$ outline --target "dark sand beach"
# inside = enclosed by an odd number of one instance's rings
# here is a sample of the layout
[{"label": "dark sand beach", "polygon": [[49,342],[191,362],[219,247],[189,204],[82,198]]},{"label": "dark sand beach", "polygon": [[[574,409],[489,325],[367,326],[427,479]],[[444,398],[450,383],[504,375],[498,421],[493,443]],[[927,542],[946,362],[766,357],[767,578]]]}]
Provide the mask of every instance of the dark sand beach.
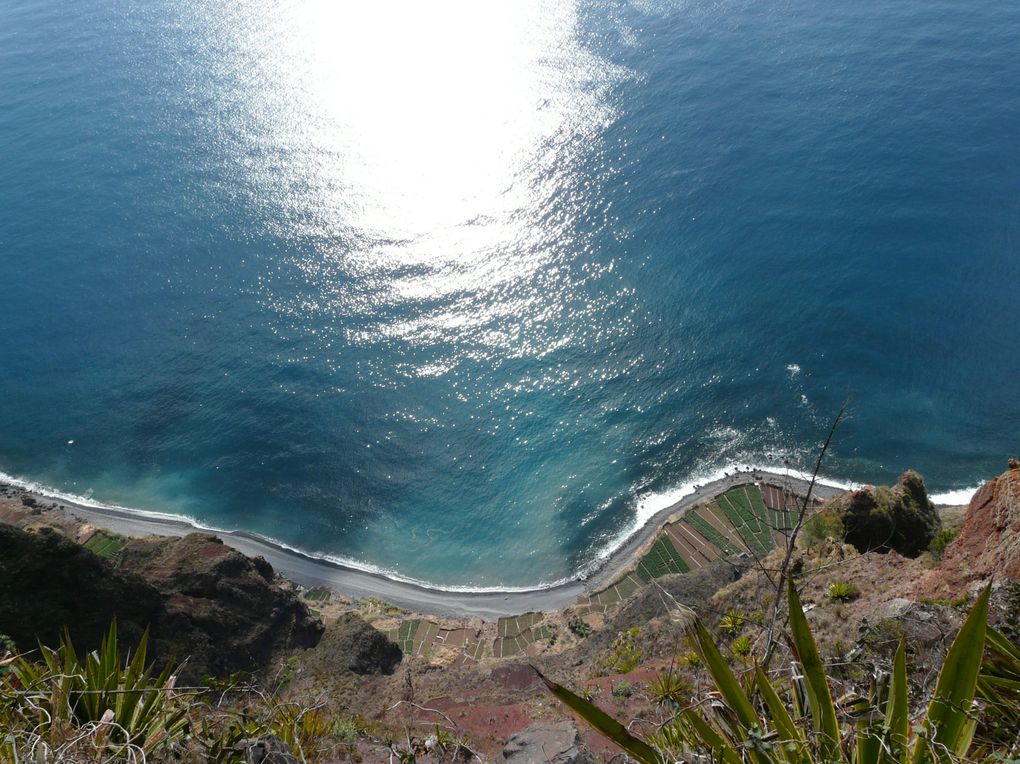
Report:
[{"label": "dark sand beach", "polygon": [[[440,588],[399,580],[285,547],[260,535],[240,530],[207,530],[182,519],[115,508],[88,506],[39,494],[32,494],[40,501],[92,524],[128,536],[166,535],[181,536],[197,531],[214,533],[230,546],[248,555],[265,557],[282,576],[306,587],[326,587],[353,598],[374,597],[417,612],[454,617],[479,617],[487,619],[533,611],[558,611],[586,594],[603,588],[634,564],[639,554],[665,523],[688,508],[739,485],[760,481],[786,487],[793,493],[804,494],[809,484],[803,479],[761,470],[738,472],[697,487],[694,491],[656,513],[588,574],[554,586],[527,590],[467,591]],[[826,499],[839,493],[844,489],[816,483],[812,495]]]}]

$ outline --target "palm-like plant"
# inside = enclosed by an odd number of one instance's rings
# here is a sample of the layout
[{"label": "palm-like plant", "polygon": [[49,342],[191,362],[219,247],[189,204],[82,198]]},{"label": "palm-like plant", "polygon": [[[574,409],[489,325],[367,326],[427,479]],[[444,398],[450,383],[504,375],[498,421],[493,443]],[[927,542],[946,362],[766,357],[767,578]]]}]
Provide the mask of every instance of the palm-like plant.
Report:
[{"label": "palm-like plant", "polygon": [[146,665],[147,631],[133,654],[121,659],[115,621],[102,640],[100,648],[80,659],[66,630],[57,649],[40,646],[41,664],[20,658],[11,665],[12,712],[21,722],[20,726],[41,740],[65,739],[86,732],[95,748],[112,753],[130,747],[147,753],[159,745],[167,745],[182,737],[187,726],[187,705],[180,702],[173,692],[173,665],[168,665],[156,676],[153,664]]},{"label": "palm-like plant", "polygon": [[989,590],[985,590],[974,605],[946,656],[932,697],[922,718],[911,723],[908,693],[905,644],[900,643],[888,682],[877,683],[868,699],[856,698],[838,707],[833,700],[830,683],[796,591],[791,582],[788,591],[793,672],[786,681],[772,679],[757,665],[742,680],[733,672],[704,626],[696,620],[688,638],[711,676],[716,689],[698,707],[682,709],[649,740],[641,740],[599,709],[542,676],[551,691],[584,719],[643,764],[657,764],[678,759],[716,761],[726,764],[810,764],[817,762],[848,764],[930,764],[964,759],[971,748],[977,722],[973,707],[986,639]]}]

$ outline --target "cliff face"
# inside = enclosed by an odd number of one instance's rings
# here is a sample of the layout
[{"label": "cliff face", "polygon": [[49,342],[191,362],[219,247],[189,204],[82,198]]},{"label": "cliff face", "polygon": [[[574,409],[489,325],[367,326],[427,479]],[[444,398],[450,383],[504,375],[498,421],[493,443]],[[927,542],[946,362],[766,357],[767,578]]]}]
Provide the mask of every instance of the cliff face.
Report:
[{"label": "cliff face", "polygon": [[191,660],[208,667],[209,673],[224,674],[266,665],[277,651],[311,647],[319,641],[323,628],[291,591],[285,589],[276,581],[272,566],[262,558],[250,558],[227,546],[215,536],[195,533],[179,539],[153,538],[131,540],[121,554],[118,563],[119,570],[137,575],[155,588],[164,597],[161,624],[173,625],[180,635],[178,641],[178,655],[189,655]]},{"label": "cliff face", "polygon": [[47,645],[56,645],[65,625],[69,626],[79,649],[96,647],[114,617],[118,619],[119,632],[128,643],[136,642],[148,624],[162,611],[163,597],[155,588],[133,574],[115,570],[107,561],[49,529],[31,533],[0,523],[0,631],[12,637],[21,650],[35,648],[37,639]]},{"label": "cliff face", "polygon": [[968,589],[974,582],[992,580],[1000,582],[1009,579],[1020,582],[1020,463],[1010,459],[1010,469],[981,487],[970,502],[959,534],[946,549],[940,567],[923,578],[916,587],[917,595],[947,594],[953,596]]},{"label": "cliff face", "polygon": [[130,542],[117,566],[52,531],[28,532],[0,523],[0,633],[8,633],[22,649],[31,649],[38,641],[55,645],[66,624],[79,650],[94,650],[113,617],[126,644],[134,643],[146,627],[150,627],[150,654],[157,659],[187,660],[181,673],[189,678],[263,668],[279,651],[316,645],[323,629],[294,594],[277,584],[271,567],[265,560],[253,560],[227,547],[212,536],[193,534],[181,539],[141,539]]}]

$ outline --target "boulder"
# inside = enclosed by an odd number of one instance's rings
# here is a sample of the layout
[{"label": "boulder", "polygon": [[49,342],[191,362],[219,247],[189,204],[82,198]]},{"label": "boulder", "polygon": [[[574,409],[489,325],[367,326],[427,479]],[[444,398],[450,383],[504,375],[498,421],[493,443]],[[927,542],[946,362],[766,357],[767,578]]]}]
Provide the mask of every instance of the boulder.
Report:
[{"label": "boulder", "polygon": [[571,720],[554,723],[535,723],[512,736],[502,750],[503,760],[515,764],[595,764],[596,760],[590,751],[582,747],[577,728]]},{"label": "boulder", "polygon": [[164,599],[160,592],[135,574],[115,569],[105,560],[48,528],[33,533],[0,523],[0,633],[9,634],[20,650],[33,650],[38,642],[55,647],[67,625],[79,651],[97,648],[112,620],[117,619],[120,639],[126,644],[135,644],[149,624],[161,614]]},{"label": "boulder", "polygon": [[234,750],[239,754],[244,764],[301,764],[301,760],[294,756],[288,746],[279,738],[273,735],[267,735],[259,738],[242,740],[234,746]]},{"label": "boulder", "polygon": [[908,667],[911,672],[936,675],[946,653],[961,625],[963,614],[953,607],[932,602],[917,602],[903,598],[895,598],[879,605],[860,622],[857,647],[867,652],[883,656],[890,661],[902,639],[906,641],[909,656]]}]

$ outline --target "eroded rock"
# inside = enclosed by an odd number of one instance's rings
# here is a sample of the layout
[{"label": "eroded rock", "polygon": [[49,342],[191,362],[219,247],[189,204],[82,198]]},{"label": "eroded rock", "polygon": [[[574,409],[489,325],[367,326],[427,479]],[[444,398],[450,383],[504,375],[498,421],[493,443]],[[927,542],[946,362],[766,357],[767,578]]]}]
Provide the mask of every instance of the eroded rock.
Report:
[{"label": "eroded rock", "polygon": [[571,720],[554,723],[535,723],[512,736],[507,742],[502,751],[504,761],[514,764],[594,764],[596,760],[590,751],[582,747],[577,728]]},{"label": "eroded rock", "polygon": [[150,628],[149,656],[161,662],[175,657],[182,678],[195,679],[205,675],[224,675],[240,670],[254,671],[264,668],[280,653],[317,644],[323,627],[293,593],[278,584],[268,563],[253,561],[211,536],[196,534],[179,539],[158,537],[130,541],[116,565],[46,527],[34,533],[0,523],[0,633],[9,634],[22,649],[31,649],[38,641],[55,646],[66,625],[79,652],[94,650],[115,617],[122,647],[133,648],[146,628]]},{"label": "eroded rock", "polygon": [[827,508],[836,512],[843,524],[844,540],[863,553],[871,551],[895,551],[906,557],[916,557],[927,548],[941,529],[941,520],[927,493],[923,478],[912,470],[907,470],[893,487],[868,486],[847,493],[833,500]]},{"label": "eroded rock", "polygon": [[383,634],[356,615],[348,613],[339,617],[335,623],[331,625],[318,648],[317,653],[338,664],[338,668],[344,668],[356,674],[392,674],[400,663],[403,655],[399,646],[392,642]]}]

